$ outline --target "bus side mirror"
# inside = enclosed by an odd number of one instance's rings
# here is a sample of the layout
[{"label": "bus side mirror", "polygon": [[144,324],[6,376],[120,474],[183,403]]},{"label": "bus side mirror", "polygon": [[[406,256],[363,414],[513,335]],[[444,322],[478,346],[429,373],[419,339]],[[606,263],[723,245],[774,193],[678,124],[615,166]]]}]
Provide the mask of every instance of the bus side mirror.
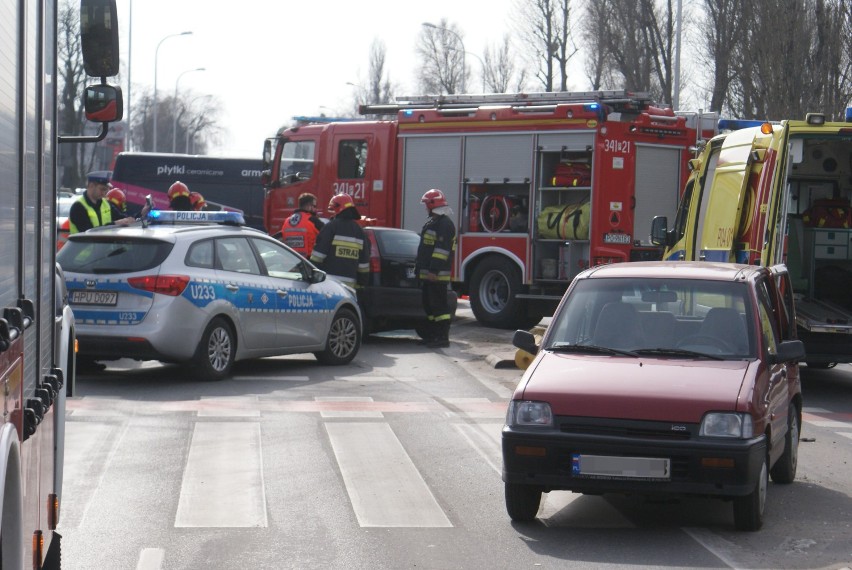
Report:
[{"label": "bus side mirror", "polygon": [[86,75],[94,77],[111,77],[119,74],[119,38],[118,21],[115,0],[81,0],[80,16],[81,36],[81,44]]},{"label": "bus side mirror", "polygon": [[121,91],[119,87],[103,84],[97,85],[87,86],[84,93],[84,106],[86,118],[91,121],[106,123],[111,122],[120,121],[123,117],[123,99]]},{"label": "bus side mirror", "polygon": [[666,246],[670,245],[668,242],[668,238],[667,217],[663,216],[655,216],[652,222],[650,239],[651,243],[657,246]]}]

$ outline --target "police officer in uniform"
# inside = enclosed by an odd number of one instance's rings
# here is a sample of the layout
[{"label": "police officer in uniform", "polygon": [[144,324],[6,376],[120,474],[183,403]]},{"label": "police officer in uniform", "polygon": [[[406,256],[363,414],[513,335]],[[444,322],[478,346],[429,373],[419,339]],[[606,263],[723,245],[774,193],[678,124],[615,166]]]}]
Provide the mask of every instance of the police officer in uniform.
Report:
[{"label": "police officer in uniform", "polygon": [[74,234],[96,227],[110,225],[127,225],[134,222],[134,217],[117,218],[114,214],[118,214],[110,201],[106,199],[106,195],[112,188],[109,177],[101,173],[90,173],[87,178],[87,184],[86,191],[72,205],[69,212],[69,233]]},{"label": "police officer in uniform", "polygon": [[450,217],[451,211],[447,204],[446,198],[442,191],[437,189],[429,189],[420,200],[426,205],[429,216],[423,227],[417,253],[416,268],[417,274],[422,284],[422,304],[428,319],[428,325],[425,330],[423,341],[426,346],[432,348],[444,348],[449,346],[449,336],[451,321],[451,315],[447,296],[456,241],[456,228]]},{"label": "police officer in uniform", "polygon": [[281,239],[285,244],[306,257],[310,257],[317,239],[318,234],[325,224],[316,213],[317,198],[313,194],[304,193],[299,196],[298,207],[284,222],[281,229]]},{"label": "police officer in uniform", "polygon": [[370,245],[359,222],[360,216],[351,197],[346,194],[340,194],[332,197],[327,208],[335,217],[319,231],[310,259],[317,266],[342,282],[354,286],[367,284],[369,273]]}]

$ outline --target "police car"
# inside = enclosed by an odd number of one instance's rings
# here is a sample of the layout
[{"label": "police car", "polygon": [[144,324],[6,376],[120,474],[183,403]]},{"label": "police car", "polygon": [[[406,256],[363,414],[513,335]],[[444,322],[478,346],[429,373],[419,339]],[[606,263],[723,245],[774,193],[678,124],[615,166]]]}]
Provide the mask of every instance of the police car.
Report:
[{"label": "police car", "polygon": [[294,251],[260,231],[242,226],[242,214],[231,212],[169,212],[153,210],[145,222],[125,227],[107,226],[72,235],[57,259],[65,273],[70,303],[76,318],[79,343],[78,359],[97,360],[127,358],[189,364],[204,379],[226,378],[236,360],[296,353],[313,353],[321,363],[341,365],[350,362],[360,349],[362,334],[361,314],[353,290],[330,278]]}]

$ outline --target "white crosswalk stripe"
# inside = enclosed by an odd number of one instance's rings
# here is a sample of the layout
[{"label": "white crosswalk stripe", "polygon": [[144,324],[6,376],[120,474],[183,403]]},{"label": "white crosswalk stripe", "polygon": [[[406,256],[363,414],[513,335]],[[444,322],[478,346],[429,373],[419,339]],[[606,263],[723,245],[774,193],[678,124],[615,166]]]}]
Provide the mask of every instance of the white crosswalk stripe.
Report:
[{"label": "white crosswalk stripe", "polygon": [[260,424],[255,422],[198,422],[195,426],[184,474],[175,522],[175,527],[265,527],[267,523],[266,502],[262,472]]},{"label": "white crosswalk stripe", "polygon": [[386,423],[327,423],[326,428],[357,519],[362,527],[451,527],[452,525],[394,433]]}]

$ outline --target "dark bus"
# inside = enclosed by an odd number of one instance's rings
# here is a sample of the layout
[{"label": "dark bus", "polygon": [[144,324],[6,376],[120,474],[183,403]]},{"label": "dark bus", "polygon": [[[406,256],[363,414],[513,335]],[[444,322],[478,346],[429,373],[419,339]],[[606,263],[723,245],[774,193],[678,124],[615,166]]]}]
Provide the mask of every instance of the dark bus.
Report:
[{"label": "dark bus", "polygon": [[112,184],[126,193],[129,212],[137,212],[144,204],[146,195],[151,194],[156,208],[167,209],[169,205],[167,190],[176,180],[185,183],[191,192],[199,192],[207,203],[207,209],[237,210],[243,212],[247,225],[264,231],[263,212],[265,192],[261,182],[262,160],[258,158],[236,158],[178,154],[130,152],[121,152],[116,158],[112,178]]}]

